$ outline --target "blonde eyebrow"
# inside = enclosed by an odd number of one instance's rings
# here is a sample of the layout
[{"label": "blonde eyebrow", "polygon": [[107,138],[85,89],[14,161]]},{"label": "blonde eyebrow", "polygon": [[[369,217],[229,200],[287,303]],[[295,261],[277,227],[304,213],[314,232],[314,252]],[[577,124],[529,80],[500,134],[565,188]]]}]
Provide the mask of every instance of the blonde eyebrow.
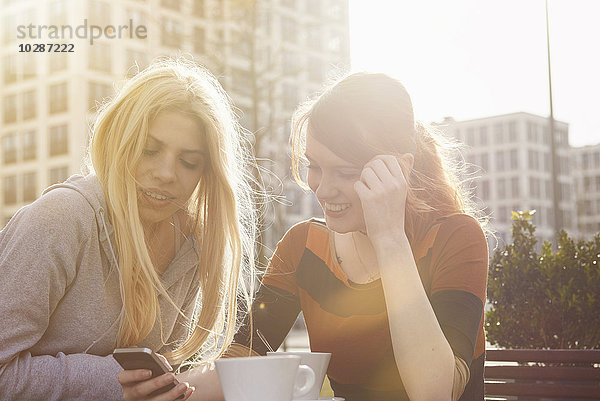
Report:
[{"label": "blonde eyebrow", "polygon": [[[191,153],[204,155],[207,153],[203,150],[189,149],[184,149],[180,151],[182,152],[180,153]],[[165,143],[162,141],[149,134],[148,133],[148,138],[151,139],[156,142],[160,145],[163,146]]]}]

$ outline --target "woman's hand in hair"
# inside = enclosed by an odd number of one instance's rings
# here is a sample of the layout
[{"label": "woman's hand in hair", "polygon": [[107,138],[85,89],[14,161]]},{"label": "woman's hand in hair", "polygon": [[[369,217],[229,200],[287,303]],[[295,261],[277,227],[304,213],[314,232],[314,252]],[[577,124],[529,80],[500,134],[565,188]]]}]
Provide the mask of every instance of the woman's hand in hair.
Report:
[{"label": "woman's hand in hair", "polygon": [[367,234],[372,241],[376,242],[380,240],[394,240],[399,236],[405,235],[404,228],[406,201],[408,185],[406,175],[410,173],[414,159],[412,154],[408,153],[398,157],[390,155],[377,155],[364,166],[359,180],[355,183],[354,187],[361,201]]},{"label": "woman's hand in hair", "polygon": [[119,373],[118,379],[123,388],[123,397],[125,401],[138,400],[165,401],[175,400],[182,395],[185,396],[179,400],[185,400],[189,399],[195,389],[185,382],[181,382],[172,389],[166,392],[149,398],[149,394],[171,383],[176,379],[174,373],[166,373],[153,379],[149,379],[151,372],[142,368],[137,370],[124,370]]}]

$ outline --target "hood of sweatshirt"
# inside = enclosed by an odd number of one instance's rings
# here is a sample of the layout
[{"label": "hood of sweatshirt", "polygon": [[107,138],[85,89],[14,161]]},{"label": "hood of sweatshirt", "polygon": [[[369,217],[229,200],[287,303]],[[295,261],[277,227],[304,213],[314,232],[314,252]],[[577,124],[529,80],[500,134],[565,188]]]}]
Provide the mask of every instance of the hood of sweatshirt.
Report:
[{"label": "hood of sweatshirt", "polygon": [[85,176],[81,175],[73,175],[64,182],[53,185],[47,188],[43,191],[42,195],[55,189],[62,188],[67,188],[79,192],[86,200],[94,211],[98,227],[99,239],[103,250],[107,258],[110,262],[113,268],[117,266],[115,250],[111,238],[113,235],[113,228],[107,216],[106,209],[106,202],[103,190],[97,177],[93,173]]}]

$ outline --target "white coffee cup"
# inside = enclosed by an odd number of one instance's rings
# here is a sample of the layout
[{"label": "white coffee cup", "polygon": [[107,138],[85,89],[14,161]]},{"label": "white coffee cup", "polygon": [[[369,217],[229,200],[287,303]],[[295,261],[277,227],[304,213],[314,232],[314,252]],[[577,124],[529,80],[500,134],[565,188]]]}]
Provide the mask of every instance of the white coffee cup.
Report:
[{"label": "white coffee cup", "polygon": [[315,374],[311,368],[305,365],[300,365],[301,357],[294,355],[274,355],[272,356],[265,356],[238,358],[224,358],[215,361],[216,368],[226,401],[291,401],[305,395],[313,388],[315,381]]},{"label": "white coffee cup", "polygon": [[301,357],[300,364],[309,366],[315,372],[315,383],[308,393],[304,395],[295,397],[298,400],[317,400],[319,397],[331,356],[331,353],[326,353],[302,351],[290,351],[288,352],[267,352],[267,355],[295,355]]}]

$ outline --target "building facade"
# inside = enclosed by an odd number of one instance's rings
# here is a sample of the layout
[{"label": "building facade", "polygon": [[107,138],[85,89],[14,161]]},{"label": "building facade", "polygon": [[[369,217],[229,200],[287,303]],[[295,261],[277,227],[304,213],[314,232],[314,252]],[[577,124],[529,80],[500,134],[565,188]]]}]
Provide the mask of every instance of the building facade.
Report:
[{"label": "building facade", "polygon": [[[332,73],[349,69],[348,0],[45,0],[3,0],[0,10],[0,90],[2,105],[0,132],[0,228],[6,223],[19,207],[36,199],[44,188],[86,168],[83,162],[97,106],[115,93],[115,86],[147,65],[157,56],[192,56],[217,76],[237,107],[242,125],[256,134],[255,151],[266,167],[276,174],[268,179],[267,185],[281,189],[289,200],[270,213],[271,237],[266,242],[273,243],[292,222],[319,212],[309,196],[301,194],[289,179],[288,137],[292,112],[299,103],[318,90]],[[48,44],[72,45],[73,52],[47,51]],[[38,47],[46,43],[46,51],[27,51],[27,46]],[[103,28],[102,36],[95,38],[91,26]]]},{"label": "building facade", "polygon": [[[549,121],[547,118],[524,112],[515,113],[464,121],[456,121],[447,117],[438,127],[465,145],[462,151],[467,167],[467,174],[464,178],[472,190],[479,207],[489,216],[492,229],[496,232],[498,243],[503,244],[511,242],[511,211],[522,210],[536,210],[532,220],[536,228],[536,235],[541,242],[545,240],[554,241],[554,220],[552,172],[550,146]],[[560,213],[564,228],[571,235],[577,235],[575,188],[570,159],[570,150],[568,138],[568,123],[555,121],[555,130],[557,150]],[[497,244],[490,244],[491,250]]]},{"label": "building facade", "polygon": [[571,160],[572,160],[573,173],[575,180],[575,196],[577,200],[577,219],[580,236],[583,238],[589,239],[600,232],[600,144],[595,145],[573,148]]}]

